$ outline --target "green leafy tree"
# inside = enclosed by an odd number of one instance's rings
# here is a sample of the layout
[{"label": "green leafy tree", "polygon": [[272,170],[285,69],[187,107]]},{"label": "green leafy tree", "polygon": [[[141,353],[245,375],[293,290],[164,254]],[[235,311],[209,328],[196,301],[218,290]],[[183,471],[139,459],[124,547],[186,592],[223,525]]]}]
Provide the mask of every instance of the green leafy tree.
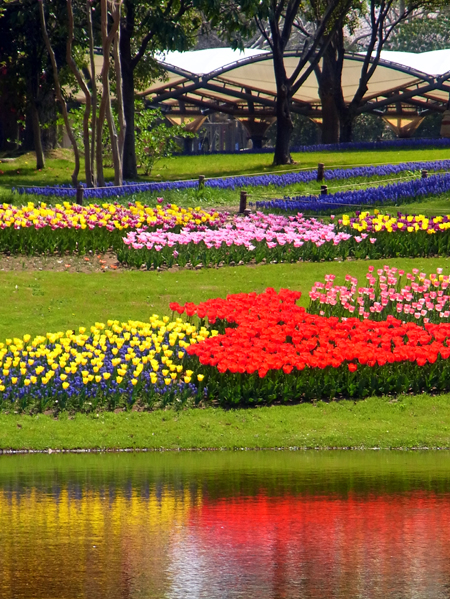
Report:
[{"label": "green leafy tree", "polygon": [[124,143],[124,151],[123,166],[124,178],[136,178],[137,172],[135,125],[135,91],[146,88],[150,79],[163,75],[153,57],[158,51],[176,50],[185,51],[195,42],[195,35],[202,22],[200,14],[196,8],[196,0],[163,0],[157,3],[146,0],[124,0],[123,5],[124,14],[120,29],[120,57],[122,70],[124,115],[127,126]]},{"label": "green leafy tree", "polygon": [[[137,161],[144,174],[148,176],[151,172],[154,165],[160,158],[170,156],[179,149],[179,139],[196,137],[193,133],[187,131],[185,125],[168,125],[160,109],[147,109],[142,100],[135,100],[135,132]],[[75,137],[79,142],[83,142],[84,130],[84,108],[80,107],[71,111],[70,116]],[[113,157],[110,131],[107,123],[105,121],[102,132],[103,152],[103,161],[105,165],[113,165]],[[117,112],[116,103],[112,103],[112,110],[115,126],[119,129],[119,120]]]},{"label": "green leafy tree", "polygon": [[[365,97],[369,83],[379,64],[382,50],[386,48],[395,31],[412,18],[417,11],[421,11],[428,6],[437,7],[441,0],[412,0],[406,5],[401,5],[395,0],[368,0],[363,3],[354,3],[341,28],[337,28],[332,35],[321,66],[316,65],[315,70],[319,86],[319,93],[322,103],[323,125],[323,141],[328,144],[338,141],[347,142],[352,140],[353,124],[356,116],[364,110]],[[353,96],[349,101],[344,98],[343,85],[343,73],[344,55],[347,50],[358,50],[363,56],[358,82]],[[320,13],[320,0],[309,0],[312,6],[316,5]],[[362,23],[358,29],[358,22]]]},{"label": "green leafy tree", "polygon": [[188,132],[183,124],[179,125],[168,125],[165,120],[162,113],[159,109],[145,109],[143,101],[137,101],[135,116],[136,152],[137,159],[145,175],[149,175],[156,161],[163,157],[171,156],[174,152],[179,150],[179,146],[177,138],[182,139],[195,137],[195,134]]},{"label": "green leafy tree", "polygon": [[419,53],[437,50],[446,49],[450,46],[450,8],[443,7],[438,11],[422,10],[419,14],[407,19],[396,28],[384,48],[388,50]]},{"label": "green leafy tree", "polygon": [[222,29],[230,38],[234,38],[236,46],[242,44],[242,39],[249,35],[252,29],[258,31],[262,40],[273,53],[273,64],[276,86],[276,107],[277,129],[274,158],[274,164],[278,165],[291,163],[292,159],[289,151],[291,136],[294,128],[291,111],[292,99],[308,78],[324,54],[335,31],[341,27],[349,9],[352,0],[326,0],[316,21],[311,23],[312,26],[303,32],[303,40],[298,49],[298,61],[292,72],[288,73],[285,61],[285,52],[292,47],[292,40],[298,30],[298,16],[304,9],[304,2],[300,0],[232,0],[225,2],[211,2],[207,13],[213,15],[213,25]]},{"label": "green leafy tree", "polygon": [[[43,168],[45,164],[42,138],[43,129],[56,122],[57,113],[51,61],[44,43],[41,28],[39,27],[41,3],[36,0],[2,0],[2,10],[0,14],[0,68],[2,74],[0,78],[0,94],[4,97],[9,97],[14,104],[19,114],[26,116],[27,127],[33,131],[31,148],[35,148],[37,168]],[[66,3],[59,0],[46,1],[45,17],[57,67],[62,85],[66,85],[70,80],[65,60],[67,36],[66,17]],[[78,49],[83,40],[83,30],[76,15],[75,20],[74,44]],[[74,0],[78,5],[83,0]]]}]

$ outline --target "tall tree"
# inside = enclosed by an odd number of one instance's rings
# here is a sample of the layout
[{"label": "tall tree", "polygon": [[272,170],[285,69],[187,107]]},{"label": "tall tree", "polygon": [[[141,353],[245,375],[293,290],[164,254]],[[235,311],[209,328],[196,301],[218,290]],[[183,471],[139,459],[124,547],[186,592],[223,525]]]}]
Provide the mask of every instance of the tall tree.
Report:
[{"label": "tall tree", "polygon": [[137,167],[135,145],[135,89],[145,87],[150,77],[161,74],[158,70],[156,63],[152,58],[157,51],[180,50],[187,50],[195,42],[195,34],[202,21],[194,6],[196,0],[163,0],[157,3],[146,0],[123,0],[123,15],[120,28],[120,56],[123,84],[123,95],[124,117],[127,125],[124,142],[123,159],[123,177],[129,179],[137,176]]},{"label": "tall tree", "polygon": [[[322,101],[323,123],[323,142],[330,143],[338,141],[345,142],[351,141],[354,120],[358,114],[368,89],[369,83],[379,64],[382,52],[395,30],[419,10],[427,5],[436,6],[440,1],[426,0],[412,0],[406,5],[401,5],[395,0],[367,0],[366,4],[360,6],[353,4],[352,9],[354,22],[359,19],[364,21],[363,26],[354,35],[355,39],[352,44],[347,43],[352,39],[346,39],[344,27],[347,23],[343,23],[341,28],[336,30],[331,37],[321,65],[316,64],[315,70],[319,86],[319,94]],[[343,85],[343,75],[344,55],[347,48],[363,50],[363,57],[357,86],[350,102],[344,98]],[[309,0],[311,4],[320,10],[320,0]]]},{"label": "tall tree", "polygon": [[[101,74],[101,99],[97,115],[97,81],[95,75],[95,63],[93,55],[93,33],[91,3],[87,0],[84,22],[87,29],[91,74],[86,66],[80,69],[73,55],[74,17],[72,0],[67,0],[64,22],[67,26],[66,55],[67,63],[85,97],[85,106],[83,120],[83,137],[86,181],[89,186],[94,185],[94,155],[96,165],[97,181],[100,186],[104,186],[103,161],[103,127],[106,119],[111,144],[116,185],[123,185],[123,147],[126,124],[123,113],[121,72],[119,52],[119,34],[122,0],[100,0],[100,23],[103,60]],[[73,186],[77,184],[80,162],[80,157],[77,142],[69,116],[66,99],[63,92],[57,63],[47,27],[45,15],[44,0],[39,0],[39,12],[43,37],[51,62],[56,94],[60,104],[67,133],[71,142],[75,157],[75,167],[72,177]],[[112,110],[110,76],[112,55],[114,59],[115,86],[119,131],[117,130]],[[84,77],[86,71],[89,76],[89,84]]]},{"label": "tall tree", "polygon": [[[62,92],[61,86],[55,54],[51,44],[47,28],[44,5],[43,0],[39,0],[39,14],[42,33],[47,51],[49,55],[52,67],[55,89],[56,95],[61,107],[68,136],[72,144],[74,152],[75,160],[74,170],[72,174],[72,182],[75,187],[77,184],[80,165],[80,158],[77,143],[69,120],[66,102]],[[71,43],[71,35],[68,38],[68,47]]]},{"label": "tall tree", "polygon": [[9,96],[13,99],[18,112],[27,115],[27,123],[32,129],[30,149],[34,149],[36,153],[36,168],[41,169],[45,167],[41,122],[46,96],[53,94],[49,83],[51,72],[45,48],[42,43],[42,37],[36,23],[39,19],[37,3],[30,0],[14,0],[3,4],[0,16],[0,65],[2,69],[2,77],[0,83],[0,94]]},{"label": "tall tree", "polygon": [[261,33],[266,39],[273,53],[273,62],[277,93],[276,103],[277,131],[274,159],[274,165],[286,164],[292,162],[289,150],[289,144],[293,126],[290,107],[293,97],[305,82],[326,51],[335,31],[341,27],[352,0],[327,0],[322,15],[313,31],[306,38],[300,53],[297,64],[292,74],[288,75],[285,63],[284,55],[291,37],[301,4],[301,0],[270,0],[267,17],[269,25],[269,32],[265,26],[264,19],[260,15],[256,15],[256,23]]},{"label": "tall tree", "polygon": [[[43,40],[41,28],[39,24],[41,3],[34,0],[2,0],[2,10],[0,14],[0,65],[3,75],[0,82],[0,93],[14,97],[18,111],[26,113],[26,122],[33,130],[30,145],[25,149],[36,149],[37,168],[44,168],[44,148],[43,141],[48,143],[53,141],[48,132],[56,129],[57,110],[51,61]],[[56,1],[46,3],[46,18],[48,22],[48,32],[62,85],[66,85],[68,81],[64,68],[65,63],[67,33],[66,20],[66,2]],[[82,29],[76,19],[74,26],[77,48],[82,38]]]},{"label": "tall tree", "polygon": [[297,33],[297,18],[305,3],[301,0],[229,0],[218,5],[212,2],[212,10],[216,12],[214,24],[219,24],[237,46],[242,44],[242,35],[248,35],[251,21],[259,32],[261,41],[272,51],[274,72],[276,85],[276,103],[277,131],[274,158],[274,165],[288,164],[292,162],[289,148],[293,125],[291,113],[292,99],[308,78],[326,51],[334,32],[341,27],[352,0],[325,0],[324,9],[317,22],[305,32],[301,44],[297,46],[298,54],[297,64],[289,75],[284,56],[288,49],[292,49],[293,36]]},{"label": "tall tree", "polygon": [[437,10],[433,10],[426,7],[418,14],[414,13],[411,18],[407,18],[395,29],[385,45],[386,50],[409,52],[425,52],[446,49],[449,47],[450,39],[450,8],[444,6]]}]

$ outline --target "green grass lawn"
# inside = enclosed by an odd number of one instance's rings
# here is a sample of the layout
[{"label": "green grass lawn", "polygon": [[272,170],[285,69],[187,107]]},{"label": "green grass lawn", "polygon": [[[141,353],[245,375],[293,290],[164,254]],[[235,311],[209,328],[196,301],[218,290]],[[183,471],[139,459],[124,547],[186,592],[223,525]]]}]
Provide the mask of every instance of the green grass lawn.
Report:
[{"label": "green grass lawn", "polygon": [[[57,421],[47,416],[0,415],[0,448],[50,448],[139,447],[159,448],[310,447],[450,447],[450,395],[435,397],[422,395],[397,398],[372,398],[356,403],[351,401],[271,407],[248,410],[225,411],[213,408],[175,412],[101,414],[97,416],[76,415],[72,420],[63,414]],[[313,283],[329,273],[337,274],[337,284],[348,272],[363,282],[369,264],[380,267],[387,263],[409,271],[413,268],[429,273],[443,266],[445,275],[450,272],[450,258],[442,258],[263,265],[193,271],[163,272],[118,271],[92,274],[25,270],[3,273],[0,255],[0,340],[29,333],[33,335],[75,328],[110,319],[147,319],[152,313],[169,314],[169,301],[199,301],[238,292],[261,291],[268,286],[294,288],[303,291],[302,304],[308,305],[308,293]],[[209,176],[271,172],[271,155],[179,157],[160,162],[152,175],[161,179],[191,178],[201,174]],[[46,171],[36,172],[30,155],[23,156],[15,162],[0,164],[0,199],[9,198],[8,190],[13,186],[69,182],[71,170],[70,152],[62,152],[49,161]],[[379,152],[354,152],[295,155],[300,167],[315,168],[320,160],[330,167],[450,158],[450,149],[429,150],[404,149]],[[188,197],[166,196],[166,201],[210,205],[233,205],[238,203],[239,190],[227,194],[221,192]],[[389,209],[432,214],[447,210],[448,199],[440,197]],[[275,198],[286,193],[285,189],[276,191]]]},{"label": "green grass lawn", "polygon": [[37,450],[89,448],[216,449],[289,447],[308,448],[409,448],[413,447],[450,448],[450,394],[433,397],[426,395],[391,398],[369,398],[360,402],[345,401],[287,406],[276,406],[234,410],[212,408],[175,411],[102,413],[90,415],[77,414],[69,417],[64,413],[57,419],[46,415],[31,416],[11,414],[0,414],[0,449],[33,449]]},{"label": "green grass lawn", "polygon": [[[393,149],[382,151],[350,151],[342,153],[305,153],[293,155],[299,164],[273,168],[271,154],[181,156],[164,159],[157,163],[151,177],[140,177],[140,181],[153,180],[170,180],[198,178],[199,173],[209,177],[278,172],[315,168],[320,161],[328,167],[370,165],[402,162],[450,159],[450,148],[430,149],[412,149]],[[40,202],[42,197],[30,195],[24,196],[12,193],[11,189],[23,186],[69,184],[73,166],[71,152],[67,150],[51,151],[45,170],[36,172],[33,153],[26,154],[10,162],[0,164],[0,201],[21,205],[27,201]],[[155,206],[157,197],[163,195],[165,201],[183,206],[221,207],[227,209],[238,209],[240,189],[217,190],[206,187],[202,190],[194,189],[150,193],[146,192],[116,199],[123,203],[137,200]],[[319,194],[321,184],[314,181],[310,183],[300,183],[283,187],[261,186],[248,188],[248,202],[300,195]],[[389,180],[397,180],[405,177],[412,178],[420,175],[404,172],[397,175],[371,178],[360,178],[328,182],[330,194],[339,190],[355,189],[382,184]],[[428,198],[411,206],[410,211],[422,211],[428,214],[448,210],[448,194],[434,198]],[[112,169],[106,169],[105,174],[108,179],[113,179]],[[46,198],[47,203],[58,203],[60,198]],[[407,205],[402,205],[400,209],[406,209]],[[83,179],[83,168],[80,175]],[[396,210],[396,206],[388,208]]]},{"label": "green grass lawn", "polygon": [[363,283],[370,263],[378,269],[387,263],[410,272],[413,267],[427,273],[436,272],[436,267],[442,267],[445,275],[450,272],[450,258],[446,258],[401,259],[266,265],[230,267],[221,269],[181,270],[177,272],[125,271],[98,273],[78,273],[43,271],[25,271],[0,272],[0,340],[13,336],[42,334],[75,328],[110,319],[128,320],[133,319],[147,320],[151,314],[170,315],[169,302],[174,301],[182,303],[189,301],[197,302],[216,297],[224,297],[229,293],[263,291],[266,287],[298,289],[303,293],[300,303],[307,307],[309,299],[308,294],[315,280],[324,280],[325,274],[333,273],[337,276],[336,283],[343,282],[346,274],[350,273]]},{"label": "green grass lawn", "polygon": [[[194,156],[179,156],[160,160],[156,164],[150,177],[140,176],[139,180],[160,180],[197,179],[200,174],[208,178],[225,176],[292,171],[299,169],[316,169],[319,162],[323,162],[326,168],[344,167],[422,161],[450,159],[450,148],[426,149],[406,148],[404,149],[393,149],[365,151],[294,153],[293,157],[297,164],[278,167],[272,167],[272,154],[216,155]],[[41,185],[70,184],[73,165],[71,150],[55,150],[50,153],[46,163],[46,168],[40,171],[36,171],[34,153],[29,153],[18,157],[12,162],[5,162],[0,165],[0,196],[8,194],[13,187]],[[310,189],[308,185],[289,189],[289,193],[302,193]],[[107,179],[113,179],[113,171],[107,168],[104,173]],[[337,182],[330,182],[330,187],[337,187]],[[80,170],[80,179],[83,180],[83,166]],[[310,188],[317,191],[318,186],[314,184]],[[167,201],[175,201],[168,197]],[[260,196],[264,190],[259,190]]]}]

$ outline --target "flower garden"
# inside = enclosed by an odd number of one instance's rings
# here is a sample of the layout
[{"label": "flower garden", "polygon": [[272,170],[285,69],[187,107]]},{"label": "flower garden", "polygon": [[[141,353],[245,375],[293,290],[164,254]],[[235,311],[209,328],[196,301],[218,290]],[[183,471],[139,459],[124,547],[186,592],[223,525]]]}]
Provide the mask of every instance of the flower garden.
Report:
[{"label": "flower garden", "polygon": [[172,318],[153,315],[147,323],[137,321],[97,323],[90,327],[40,336],[9,339],[0,345],[0,388],[3,409],[14,407],[21,411],[70,410],[89,411],[138,406],[148,408],[207,401],[224,405],[281,402],[413,392],[450,391],[450,295],[446,293],[450,280],[447,274],[406,273],[408,285],[402,286],[401,279],[405,274],[387,266],[375,275],[369,267],[367,287],[358,287],[357,281],[348,274],[348,286],[333,286],[333,275],[326,276],[326,283],[317,282],[311,291],[308,311],[297,305],[300,292],[282,289],[278,293],[270,287],[263,293],[236,294],[199,303],[171,303]]},{"label": "flower garden", "polygon": [[[0,345],[0,408],[31,413],[63,410],[89,412],[107,410],[207,404],[229,406],[282,403],[413,393],[450,391],[450,275],[440,267],[434,274],[415,268],[408,272],[395,266],[395,261],[376,269],[369,264],[364,282],[358,281],[349,268],[344,284],[338,286],[331,264],[335,260],[450,256],[450,215],[409,214],[407,210],[391,214],[373,206],[404,202],[450,191],[450,178],[444,173],[426,178],[334,194],[323,198],[306,197],[257,203],[259,210],[245,215],[202,208],[183,208],[159,198],[156,207],[133,201],[127,205],[106,201],[80,206],[67,201],[55,204],[0,205],[0,252],[23,255],[62,254],[114,251],[120,263],[129,268],[160,270],[268,263],[330,262],[330,272],[309,289],[309,306],[299,306],[300,291],[268,288],[262,293],[238,293],[197,303],[170,302],[165,315],[142,320],[96,322],[91,327],[8,339]],[[448,169],[447,161],[327,170],[327,180],[382,176],[423,168],[438,172]],[[312,180],[311,172],[261,176],[257,183],[282,186],[294,179]],[[208,181],[208,185],[241,187],[249,182],[244,177]],[[65,196],[67,188],[48,188],[44,195]],[[320,216],[327,209],[335,208],[336,215]],[[352,205],[368,208],[350,212]],[[112,187],[102,191],[106,199]]]}]

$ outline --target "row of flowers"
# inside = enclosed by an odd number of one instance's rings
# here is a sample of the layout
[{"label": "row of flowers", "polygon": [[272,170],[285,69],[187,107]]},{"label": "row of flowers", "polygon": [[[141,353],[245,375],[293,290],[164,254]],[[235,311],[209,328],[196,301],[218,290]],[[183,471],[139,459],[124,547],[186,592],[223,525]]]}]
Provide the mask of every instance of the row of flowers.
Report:
[{"label": "row of flowers", "polygon": [[339,229],[352,234],[357,233],[362,236],[368,235],[370,239],[376,239],[376,242],[367,254],[372,258],[395,257],[401,256],[408,257],[423,257],[433,255],[438,255],[442,256],[450,254],[450,222],[449,215],[443,215],[432,217],[418,214],[414,215],[398,213],[394,216],[374,209],[373,213],[368,211],[356,212],[356,217],[351,217],[345,214],[338,222]]},{"label": "row of flowers", "polygon": [[247,217],[236,217],[216,230],[171,232],[167,231],[141,232],[129,232],[117,250],[118,260],[130,266],[140,267],[144,264],[148,267],[198,265],[205,266],[243,262],[282,261],[293,262],[301,260],[308,261],[342,259],[349,257],[375,259],[400,256],[415,257],[450,254],[450,219],[449,215],[430,218],[420,215],[404,215],[400,213],[395,216],[376,213],[362,212],[355,217],[344,215],[336,225],[313,218],[307,218],[300,214],[287,216],[258,212]]},{"label": "row of flowers", "polygon": [[172,311],[179,314],[195,315],[218,330],[220,334],[189,347],[187,351],[192,369],[201,365],[207,383],[209,396],[225,404],[251,403],[341,397],[363,397],[375,394],[430,391],[442,391],[450,389],[450,324],[426,324],[422,326],[412,322],[405,323],[390,316],[379,322],[354,318],[342,319],[309,314],[296,303],[301,294],[294,291],[267,289],[264,293],[239,294],[196,304],[171,304]]},{"label": "row of flowers", "polygon": [[34,338],[27,334],[22,338],[7,339],[5,343],[0,343],[0,407],[31,411],[64,410],[92,411],[100,408],[114,409],[120,406],[131,407],[137,402],[143,407],[163,406],[167,404],[183,402],[190,398],[201,399],[207,392],[202,375],[186,368],[184,358],[187,347],[217,333],[202,327],[198,328],[180,319],[172,320],[167,316],[163,318],[153,315],[147,323],[138,321],[97,323],[88,331],[82,326],[77,333],[71,330]]},{"label": "row of flowers", "polygon": [[371,187],[364,189],[341,191],[325,196],[301,196],[263,201],[257,201],[254,205],[259,209],[267,209],[281,211],[319,212],[339,209],[348,206],[369,206],[387,204],[399,204],[433,195],[439,195],[450,191],[450,174],[434,175],[425,179],[415,179],[410,181],[394,183],[385,186]]},{"label": "row of flowers", "polygon": [[182,208],[174,204],[162,205],[151,207],[138,202],[130,203],[126,206],[117,203],[91,204],[83,206],[66,202],[62,204],[50,205],[43,203],[36,205],[31,202],[24,206],[16,206],[9,204],[0,204],[0,229],[12,228],[17,229],[31,227],[38,229],[45,227],[49,227],[53,229],[93,229],[97,227],[105,227],[108,231],[130,229],[152,230],[157,228],[172,229],[179,227],[185,227],[216,224],[223,223],[228,215],[213,210],[209,211],[199,208]]},{"label": "row of flowers", "polygon": [[450,322],[450,275],[443,275],[443,268],[438,268],[436,273],[427,274],[414,268],[412,273],[386,265],[383,269],[375,270],[373,266],[369,266],[365,283],[361,285],[356,277],[348,274],[345,278],[345,284],[335,285],[335,275],[331,274],[325,276],[325,282],[317,281],[309,293],[310,301],[308,313],[344,318],[356,316],[361,319],[384,320],[389,316],[395,316],[405,322],[416,322],[420,324]]},{"label": "row of flowers", "polygon": [[348,257],[367,258],[406,256],[450,255],[450,215],[428,218],[422,215],[393,215],[358,211],[355,218],[345,215],[334,225],[334,216],[329,224],[315,218],[306,218],[300,213],[288,216],[256,212],[246,217],[195,208],[181,208],[173,204],[154,208],[138,203],[125,206],[110,204],[80,206],[66,202],[55,206],[29,204],[20,208],[6,204],[0,205],[0,251],[29,254],[99,251],[115,250],[120,261],[131,266],[146,267],[225,264],[244,262],[318,260],[344,259]]},{"label": "row of flowers", "polygon": [[399,212],[395,215],[381,213],[376,209],[372,214],[367,211],[356,211],[354,218],[344,214],[339,221],[343,226],[361,232],[375,234],[379,232],[386,232],[391,233],[401,231],[412,233],[412,232],[425,231],[430,234],[438,233],[450,229],[450,215],[441,215],[433,217],[428,217],[424,215],[406,214]]},{"label": "row of flowers", "polygon": [[[145,263],[148,267],[165,265],[170,267],[176,264],[183,266],[189,263],[194,266],[201,263],[206,266],[232,262],[285,261],[332,259],[339,255],[347,256],[354,246],[367,235],[357,236],[341,231],[337,231],[335,225],[325,223],[313,218],[306,218],[301,215],[287,217],[259,212],[248,217],[237,217],[217,230],[191,231],[184,230],[178,233],[167,231],[143,232],[130,232],[124,239],[124,246],[117,250],[118,260],[131,266],[140,266]],[[353,241],[353,245],[348,244]]]},{"label": "row of flowers", "polygon": [[138,202],[125,206],[115,203],[92,204],[84,206],[65,202],[54,206],[43,203],[37,205],[30,203],[21,207],[8,204],[0,204],[0,251],[38,254],[52,252],[70,252],[103,251],[123,245],[122,237],[127,230],[147,231],[162,230],[181,231],[201,230],[222,225],[228,220],[228,214],[199,208],[182,208],[172,204],[150,207]]},{"label": "row of flowers", "polygon": [[[8,339],[0,345],[0,408],[27,411],[63,410],[88,411],[138,405],[144,408],[213,400],[224,405],[346,397],[363,397],[374,394],[432,391],[448,391],[450,387],[450,329],[447,290],[450,278],[439,273],[428,278],[421,272],[406,276],[410,284],[402,287],[399,270],[386,268],[375,275],[369,269],[367,288],[357,288],[357,281],[349,277],[350,289],[336,288],[330,275],[323,286],[317,282],[311,293],[310,311],[320,311],[314,315],[297,305],[300,292],[281,289],[278,293],[270,288],[262,293],[236,294],[199,303],[171,304],[173,319],[153,315],[147,323],[138,321],[97,323],[88,330],[84,328],[42,336]],[[418,311],[426,310],[431,318],[409,322]],[[445,322],[432,323],[433,315],[444,311]],[[402,303],[399,319],[389,315]],[[358,317],[337,317],[353,311]],[[368,319],[365,310],[381,320]]]},{"label": "row of flowers", "polygon": [[[431,171],[448,171],[450,167],[450,160],[410,162],[398,164],[391,164],[333,169],[326,169],[324,178],[329,181],[350,179],[364,177],[380,177],[393,176],[405,172],[418,172],[424,169]],[[267,186],[284,187],[300,183],[309,183],[315,181],[317,176],[317,171],[313,170],[277,174],[251,175],[206,179],[204,185],[213,189],[237,189],[245,187]],[[162,193],[171,190],[193,189],[198,187],[198,181],[194,180],[186,181],[164,181],[142,183],[132,182],[125,182],[123,186],[119,187],[107,183],[104,188],[84,188],[85,197],[91,199],[98,199],[123,196],[144,192]],[[75,197],[77,190],[67,184],[66,185],[18,188],[19,194],[28,194],[41,195],[47,197]]]}]

